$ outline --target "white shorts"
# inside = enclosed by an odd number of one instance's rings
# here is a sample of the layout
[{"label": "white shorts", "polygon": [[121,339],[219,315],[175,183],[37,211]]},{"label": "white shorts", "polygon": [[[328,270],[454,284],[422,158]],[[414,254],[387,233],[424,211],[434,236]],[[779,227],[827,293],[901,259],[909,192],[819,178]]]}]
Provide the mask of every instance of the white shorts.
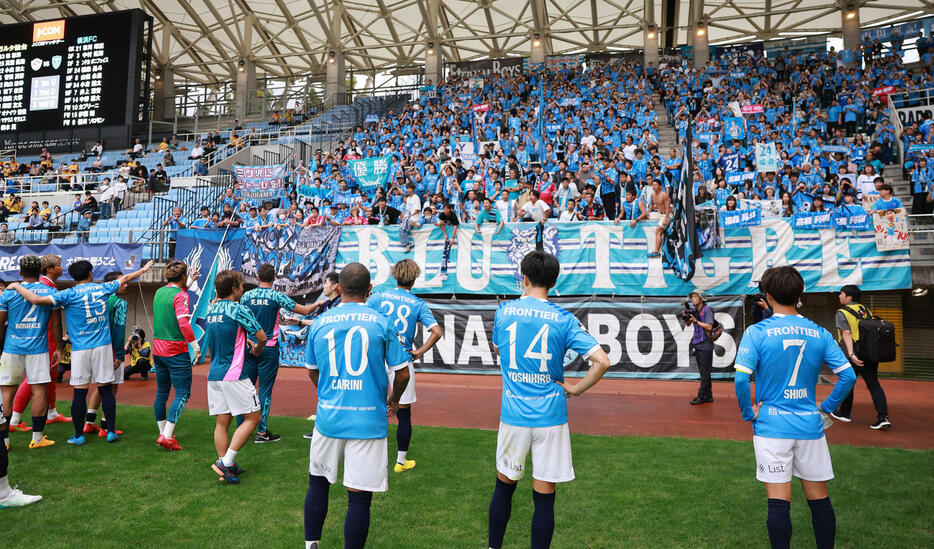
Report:
[{"label": "white shorts", "polygon": [[118,384],[123,384],[125,380],[124,377],[125,367],[125,363],[121,361],[120,365],[114,370],[114,377],[113,384],[117,385]]},{"label": "white shorts", "polygon": [[827,481],[834,477],[828,446],[825,437],[811,440],[770,438],[754,436],[753,440],[757,465],[757,480],[767,483],[786,483],[791,481],[793,476],[809,481]]},{"label": "white shorts", "polygon": [[89,383],[108,384],[114,382],[114,359],[111,345],[107,344],[90,349],[82,350],[73,350],[71,357],[71,372],[70,385],[74,386],[85,385]]},{"label": "white shorts", "polygon": [[49,353],[32,354],[26,355],[3,352],[0,358],[0,385],[6,386],[19,385],[25,377],[29,384],[42,384],[51,382]]},{"label": "white shorts", "polygon": [[258,411],[260,407],[256,391],[249,379],[235,380],[207,381],[207,395],[210,415],[230,414],[234,416],[247,414]]},{"label": "white shorts", "polygon": [[310,456],[309,473],[316,476],[323,476],[332,484],[337,483],[337,474],[339,467],[343,464],[343,485],[348,488],[372,492],[385,492],[388,488],[388,446],[386,438],[372,439],[341,439],[328,437],[322,434],[315,428],[310,445]]},{"label": "white shorts", "polygon": [[573,467],[568,423],[549,427],[519,427],[500,422],[497,439],[496,470],[515,482],[524,476],[526,459],[530,449],[532,454],[533,479],[555,483],[572,481],[575,477]]},{"label": "white shorts", "polygon": [[[416,402],[415,373],[414,365],[410,362],[408,365],[408,369],[410,377],[405,389],[400,399],[399,404],[410,405]],[[393,389],[395,374],[395,370],[389,370],[389,390],[391,395]]]}]

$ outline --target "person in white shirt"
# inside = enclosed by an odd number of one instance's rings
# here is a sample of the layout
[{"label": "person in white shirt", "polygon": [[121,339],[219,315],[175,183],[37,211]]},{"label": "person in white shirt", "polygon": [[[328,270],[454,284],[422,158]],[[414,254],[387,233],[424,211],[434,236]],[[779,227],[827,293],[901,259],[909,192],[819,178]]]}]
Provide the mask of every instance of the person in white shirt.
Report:
[{"label": "person in white shirt", "polygon": [[588,128],[586,135],[581,139],[581,145],[589,149],[592,149],[595,142],[597,138],[592,133]]},{"label": "person in white shirt", "polygon": [[551,212],[551,209],[544,201],[540,200],[540,193],[534,189],[530,191],[530,197],[529,201],[525,203],[515,217],[515,221],[531,221],[536,223],[536,249],[543,250],[543,235],[545,223]]},{"label": "person in white shirt", "polygon": [[95,155],[100,156],[102,155],[104,150],[102,145],[100,141],[99,141],[91,148],[91,153]]},{"label": "person in white shirt", "polygon": [[577,209],[576,201],[573,199],[567,200],[567,209],[561,212],[558,221],[561,222],[572,222],[581,220],[580,215]]},{"label": "person in white shirt", "polygon": [[111,216],[111,205],[114,194],[113,187],[109,178],[105,178],[98,187],[99,198],[98,199],[101,219],[109,219]]},{"label": "person in white shirt", "polygon": [[128,189],[128,186],[124,177],[118,176],[112,187],[113,191],[113,209],[114,215],[119,211],[124,197]]},{"label": "person in white shirt", "polygon": [[567,205],[569,201],[576,201],[580,195],[577,185],[571,182],[569,178],[566,178],[561,181],[560,185],[554,194],[555,204],[558,209],[563,211]]},{"label": "person in white shirt", "polygon": [[506,220],[510,219],[509,211],[509,207],[508,194],[504,192],[499,195],[494,204],[494,206],[499,212],[501,219]]},{"label": "person in white shirt", "polygon": [[865,167],[864,173],[858,176],[856,182],[856,186],[858,193],[858,198],[862,198],[863,194],[876,194],[876,189],[874,181],[878,176],[875,173],[874,167],[867,163]]},{"label": "person in white shirt", "polygon": [[191,149],[191,153],[188,159],[198,159],[204,156],[204,149],[200,141]]},{"label": "person in white shirt", "polygon": [[403,218],[399,230],[400,242],[407,252],[411,251],[414,246],[411,236],[411,230],[421,226],[421,200],[415,193],[415,184],[409,183],[406,188],[406,195],[403,210]]}]

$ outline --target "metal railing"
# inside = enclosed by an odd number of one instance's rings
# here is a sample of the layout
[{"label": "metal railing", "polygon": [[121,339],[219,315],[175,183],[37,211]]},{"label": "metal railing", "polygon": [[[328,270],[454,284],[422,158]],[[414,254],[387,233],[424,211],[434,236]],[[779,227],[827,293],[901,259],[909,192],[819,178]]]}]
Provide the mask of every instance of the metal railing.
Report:
[{"label": "metal railing", "polygon": [[[29,195],[46,194],[56,192],[74,192],[90,190],[95,191],[101,181],[108,177],[113,183],[121,174],[116,171],[107,171],[105,172],[82,172],[74,174],[48,174],[41,176],[24,176],[10,177],[0,180],[0,188],[7,194],[14,192],[20,195]],[[128,187],[132,179],[141,179],[126,175]]]},{"label": "metal railing", "polygon": [[894,105],[894,108],[905,108],[910,107],[925,106],[934,104],[934,89],[924,88],[915,88],[894,93],[887,95],[891,102],[890,106]]}]

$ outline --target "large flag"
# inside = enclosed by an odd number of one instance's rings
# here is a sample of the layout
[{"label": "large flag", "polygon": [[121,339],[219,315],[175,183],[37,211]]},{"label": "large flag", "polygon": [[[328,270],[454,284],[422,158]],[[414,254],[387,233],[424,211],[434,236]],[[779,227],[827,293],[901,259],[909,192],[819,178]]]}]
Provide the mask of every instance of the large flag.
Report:
[{"label": "large flag", "polygon": [[544,88],[544,72],[541,72],[539,76],[539,88],[538,90],[539,102],[537,128],[537,136],[538,144],[537,149],[538,161],[544,165],[545,150],[544,117],[545,117]]},{"label": "large flag", "polygon": [[691,147],[692,141],[691,125],[689,123],[683,145],[681,177],[672,190],[671,203],[671,219],[664,236],[663,255],[663,264],[683,280],[691,280],[695,271],[695,263],[701,256],[696,227],[696,217],[694,199],[694,184],[693,180],[694,166]]},{"label": "large flag", "polygon": [[245,230],[241,229],[229,230],[182,229],[178,231],[176,257],[182,259],[189,266],[189,270],[197,270],[202,274],[193,286],[188,288],[190,301],[195,304],[192,311],[190,321],[196,340],[202,345],[205,333],[204,322],[209,307],[215,296],[214,280],[219,272],[230,269],[240,270]]}]

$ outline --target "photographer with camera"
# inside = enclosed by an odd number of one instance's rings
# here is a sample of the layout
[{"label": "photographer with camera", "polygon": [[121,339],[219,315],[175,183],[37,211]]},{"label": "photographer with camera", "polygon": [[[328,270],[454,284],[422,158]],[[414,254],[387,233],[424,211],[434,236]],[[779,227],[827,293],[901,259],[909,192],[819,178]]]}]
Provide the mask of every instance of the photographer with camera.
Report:
[{"label": "photographer with camera", "polygon": [[125,346],[126,355],[128,364],[125,369],[124,379],[129,379],[134,373],[140,373],[143,380],[148,380],[148,376],[151,366],[151,357],[152,351],[151,344],[145,340],[145,332],[138,326],[134,326],[132,334]]},{"label": "photographer with camera", "polygon": [[690,402],[691,406],[713,401],[711,379],[714,342],[718,325],[714,318],[714,313],[706,302],[706,293],[701,289],[696,289],[689,295],[690,303],[683,301],[684,310],[681,315],[686,325],[694,325],[694,334],[691,340],[691,346],[694,352],[700,377],[700,386],[697,396]]},{"label": "photographer with camera", "polygon": [[752,304],[752,316],[754,324],[760,322],[769,318],[773,315],[773,311],[769,305],[765,296],[763,293],[753,295],[750,299]]}]

